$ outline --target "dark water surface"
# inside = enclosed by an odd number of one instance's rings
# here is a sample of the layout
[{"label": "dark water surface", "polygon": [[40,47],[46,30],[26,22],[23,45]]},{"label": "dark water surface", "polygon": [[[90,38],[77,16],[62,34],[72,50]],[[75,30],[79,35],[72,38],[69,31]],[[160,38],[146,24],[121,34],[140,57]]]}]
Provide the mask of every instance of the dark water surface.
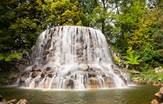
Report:
[{"label": "dark water surface", "polygon": [[25,89],[11,88],[0,88],[0,94],[4,96],[7,100],[12,99],[17,99],[26,98],[30,103],[31,104],[149,104],[153,97],[154,93],[155,93],[159,90],[158,89],[148,85],[144,86],[139,86],[123,89],[116,89],[98,90],[79,91],[52,91],[34,90]]}]

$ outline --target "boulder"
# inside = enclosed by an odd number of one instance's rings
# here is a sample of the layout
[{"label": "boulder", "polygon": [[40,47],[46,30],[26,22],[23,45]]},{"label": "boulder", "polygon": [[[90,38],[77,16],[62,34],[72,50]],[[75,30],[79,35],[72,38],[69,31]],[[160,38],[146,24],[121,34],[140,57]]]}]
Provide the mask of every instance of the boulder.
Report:
[{"label": "boulder", "polygon": [[29,104],[27,100],[25,99],[21,99],[15,104]]},{"label": "boulder", "polygon": [[163,101],[163,87],[161,87],[159,93],[158,91],[155,95],[155,97],[161,101],[162,103]]},{"label": "boulder", "polygon": [[159,92],[155,93],[155,95],[156,99],[153,99],[151,102],[151,104],[163,104],[163,87],[161,87]]},{"label": "boulder", "polygon": [[151,104],[161,104],[156,100],[158,99],[153,99],[151,102]]},{"label": "boulder", "polygon": [[44,70],[49,71],[51,70],[51,67],[48,67]]},{"label": "boulder", "polygon": [[[0,104],[15,104],[16,100],[17,99],[11,99],[13,100],[6,101],[5,97],[4,99],[2,95],[0,95]],[[26,104],[28,103],[23,103]],[[17,104],[17,103],[16,102],[16,104]]]},{"label": "boulder", "polygon": [[45,77],[45,73],[42,73],[41,76],[41,78],[44,78]]},{"label": "boulder", "polygon": [[92,77],[93,78],[89,78],[88,83],[88,84],[90,88],[96,88],[100,87],[98,82],[97,79]]},{"label": "boulder", "polygon": [[66,87],[72,89],[74,88],[74,83],[73,79],[67,79],[65,83],[66,83]]},{"label": "boulder", "polygon": [[33,78],[34,78],[39,74],[37,72],[33,72],[31,76]]},{"label": "boulder", "polygon": [[49,72],[48,77],[52,78],[54,76],[52,75],[54,74],[50,73]]}]

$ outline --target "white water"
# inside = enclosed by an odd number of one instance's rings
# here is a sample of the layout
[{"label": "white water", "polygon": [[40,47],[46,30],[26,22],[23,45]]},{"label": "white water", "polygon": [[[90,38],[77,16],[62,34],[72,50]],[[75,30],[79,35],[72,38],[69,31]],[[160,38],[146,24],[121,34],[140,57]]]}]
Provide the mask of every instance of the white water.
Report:
[{"label": "white water", "polygon": [[123,71],[117,68],[112,61],[111,55],[108,48],[108,45],[104,36],[101,31],[89,27],[69,26],[58,26],[53,28],[45,30],[39,37],[35,46],[33,50],[32,59],[32,65],[26,68],[22,74],[19,81],[19,85],[23,87],[34,88],[58,89],[79,89],[100,88],[120,88],[128,86],[128,78],[127,74]]}]

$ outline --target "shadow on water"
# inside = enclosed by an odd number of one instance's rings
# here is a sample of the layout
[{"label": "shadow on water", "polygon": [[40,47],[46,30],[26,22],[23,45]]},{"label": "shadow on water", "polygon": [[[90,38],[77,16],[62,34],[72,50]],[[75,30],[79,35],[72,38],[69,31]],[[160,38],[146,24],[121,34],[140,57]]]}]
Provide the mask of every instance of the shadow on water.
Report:
[{"label": "shadow on water", "polygon": [[79,91],[55,91],[33,90],[25,89],[11,88],[7,87],[9,88],[2,87],[4,88],[0,88],[0,94],[1,94],[7,99],[12,99],[16,98],[17,99],[26,98],[30,103],[31,104],[149,104],[149,103],[153,97],[154,93],[158,91],[158,89],[148,85],[144,85],[146,86],[138,86],[129,88],[121,89],[109,89],[97,90]]}]

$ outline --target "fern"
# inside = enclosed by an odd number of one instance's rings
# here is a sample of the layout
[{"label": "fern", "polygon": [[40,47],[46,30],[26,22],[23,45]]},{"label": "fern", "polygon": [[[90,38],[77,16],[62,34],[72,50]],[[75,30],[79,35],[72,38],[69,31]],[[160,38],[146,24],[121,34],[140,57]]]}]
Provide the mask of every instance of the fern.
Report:
[{"label": "fern", "polygon": [[126,56],[125,57],[126,61],[124,62],[127,64],[136,65],[140,64],[141,60],[140,59],[139,60],[140,56],[133,53],[131,53]]}]

